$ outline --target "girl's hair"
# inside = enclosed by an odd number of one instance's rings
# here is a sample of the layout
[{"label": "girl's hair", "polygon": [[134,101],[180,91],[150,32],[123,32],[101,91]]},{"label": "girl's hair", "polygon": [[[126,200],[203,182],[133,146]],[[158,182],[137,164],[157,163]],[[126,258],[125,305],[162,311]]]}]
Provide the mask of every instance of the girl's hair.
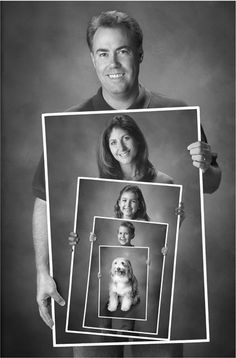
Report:
[{"label": "girl's hair", "polygon": [[126,131],[134,140],[138,148],[137,149],[136,165],[138,174],[142,174],[140,180],[145,181],[152,181],[155,179],[156,175],[155,169],[148,159],[148,147],[146,141],[142,132],[133,118],[132,118],[126,114],[120,114],[114,116],[110,121],[100,137],[99,145],[97,155],[97,159],[99,174],[99,178],[118,179],[123,179],[123,174],[119,163],[113,156],[110,150],[109,143],[110,134],[114,128],[120,128]]},{"label": "girl's hair", "polygon": [[[122,221],[120,225],[119,224],[119,228],[122,226],[127,228],[128,229],[130,234],[132,238],[133,239],[135,235],[135,228],[133,224],[131,223],[133,222],[127,221]],[[119,229],[117,230],[119,231]]]},{"label": "girl's hair", "polygon": [[129,184],[131,185],[127,185],[120,191],[119,196],[116,203],[114,207],[115,217],[120,218],[124,217],[120,209],[119,202],[123,194],[127,192],[131,192],[135,194],[139,203],[138,209],[133,218],[131,219],[142,219],[148,221],[149,221],[149,216],[147,215],[146,208],[146,204],[142,193],[138,186]]}]

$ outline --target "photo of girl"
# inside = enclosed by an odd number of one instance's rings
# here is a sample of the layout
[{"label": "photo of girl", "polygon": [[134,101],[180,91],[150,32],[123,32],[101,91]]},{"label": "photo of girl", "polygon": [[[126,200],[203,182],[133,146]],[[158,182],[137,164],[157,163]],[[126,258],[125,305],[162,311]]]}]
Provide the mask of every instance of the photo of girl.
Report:
[{"label": "photo of girl", "polygon": [[146,205],[142,192],[138,186],[130,184],[131,185],[127,184],[120,192],[117,201],[114,207],[114,209],[115,217],[119,218],[135,220],[143,220],[148,221],[150,220],[148,215],[146,211]]},{"label": "photo of girl", "polygon": [[141,130],[133,118],[125,114],[121,114],[113,116],[100,138],[97,157],[97,161],[100,178],[129,180],[140,181],[164,183],[173,183],[173,179],[168,175],[158,170],[157,171],[149,160],[149,154],[147,142]]}]

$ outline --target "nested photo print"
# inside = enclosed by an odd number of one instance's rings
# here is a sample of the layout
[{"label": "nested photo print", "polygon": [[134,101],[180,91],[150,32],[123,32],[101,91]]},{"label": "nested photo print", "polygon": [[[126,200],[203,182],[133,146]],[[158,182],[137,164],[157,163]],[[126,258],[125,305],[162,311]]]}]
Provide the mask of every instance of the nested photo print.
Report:
[{"label": "nested photo print", "polygon": [[[108,318],[99,317],[97,312],[95,322],[87,322],[88,316],[84,315],[84,308],[86,303],[88,271],[90,266],[90,242],[89,238],[95,215],[106,218],[134,220],[168,224],[168,250],[163,279],[163,289],[159,316],[158,331],[151,329],[149,323],[136,319],[136,327],[140,327],[135,334],[149,337],[150,332],[154,339],[165,339],[177,341],[204,341],[209,339],[208,303],[205,240],[203,190],[202,172],[194,167],[187,148],[191,144],[201,139],[200,111],[198,107],[172,108],[117,111],[52,113],[43,115],[44,154],[48,211],[49,244],[51,273],[55,278],[63,296],[68,297],[66,311],[53,304],[53,316],[55,320],[54,344],[85,344],[91,341],[92,334],[94,344],[102,344],[100,322]],[[80,240],[71,254],[68,242],[68,234],[74,230]],[[135,181],[125,180],[127,166],[134,171]],[[115,330],[109,328],[103,330],[107,335],[120,334],[119,328]],[[185,320],[180,322],[178,311],[184,312]],[[120,342],[124,334],[130,334],[130,329],[124,329]],[[98,251],[96,259],[100,259]],[[115,322],[119,319],[111,317]]]}]

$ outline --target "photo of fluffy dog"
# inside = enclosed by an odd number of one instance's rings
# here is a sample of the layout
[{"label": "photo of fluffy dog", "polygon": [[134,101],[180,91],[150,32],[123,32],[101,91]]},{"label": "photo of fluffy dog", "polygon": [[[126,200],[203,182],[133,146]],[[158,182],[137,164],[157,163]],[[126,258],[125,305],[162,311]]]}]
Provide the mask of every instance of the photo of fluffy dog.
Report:
[{"label": "photo of fluffy dog", "polygon": [[133,273],[133,269],[131,263],[128,259],[122,257],[118,257],[113,260],[111,267],[109,289],[109,298],[108,307],[107,307],[110,312],[115,312],[117,309],[120,302],[120,307],[121,311],[129,311],[131,307],[135,305],[140,302],[140,297],[138,291],[138,281]]}]

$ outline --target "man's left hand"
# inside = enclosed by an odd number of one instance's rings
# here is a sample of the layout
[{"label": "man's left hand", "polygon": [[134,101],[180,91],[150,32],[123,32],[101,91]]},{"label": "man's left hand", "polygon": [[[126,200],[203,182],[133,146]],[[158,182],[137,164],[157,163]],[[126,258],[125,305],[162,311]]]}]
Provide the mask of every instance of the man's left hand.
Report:
[{"label": "man's left hand", "polygon": [[187,147],[189,151],[192,158],[193,164],[196,167],[202,169],[203,173],[205,173],[209,168],[211,164],[212,158],[212,154],[210,145],[204,142],[202,142],[198,141],[191,144]]}]

